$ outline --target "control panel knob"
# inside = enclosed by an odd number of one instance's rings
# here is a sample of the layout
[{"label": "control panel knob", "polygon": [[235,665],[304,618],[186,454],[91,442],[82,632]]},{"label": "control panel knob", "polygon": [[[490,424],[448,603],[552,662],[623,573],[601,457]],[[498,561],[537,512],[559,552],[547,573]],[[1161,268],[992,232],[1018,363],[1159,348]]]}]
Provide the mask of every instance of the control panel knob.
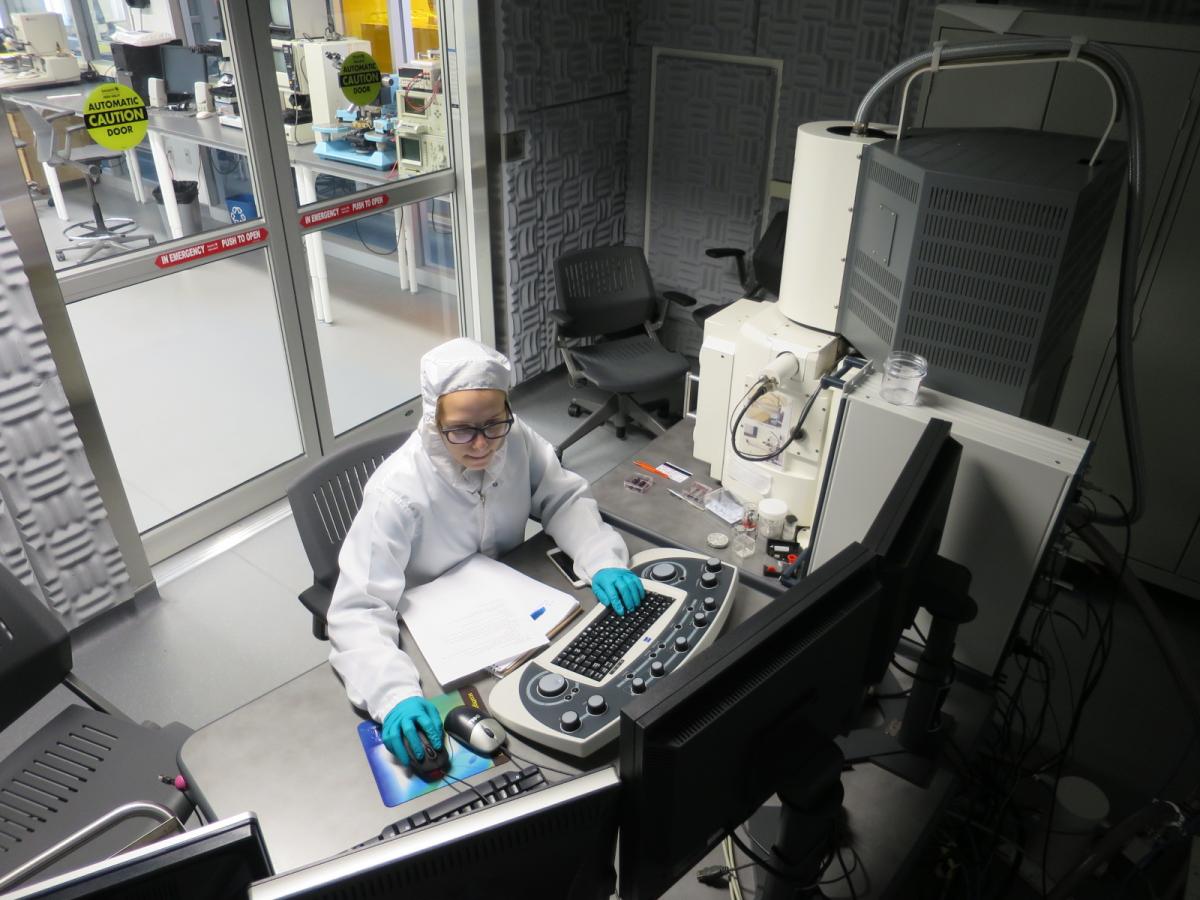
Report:
[{"label": "control panel knob", "polygon": [[598,715],[604,712],[607,708],[607,704],[603,696],[598,694],[593,694],[586,700],[587,711],[594,715]]},{"label": "control panel knob", "polygon": [[567,682],[562,676],[551,673],[547,673],[542,676],[537,683],[537,691],[541,696],[549,698],[556,697],[562,694],[567,689]]},{"label": "control panel knob", "polygon": [[697,612],[693,618],[693,624],[697,627],[705,627],[708,623],[708,615],[703,612]]},{"label": "control panel knob", "polygon": [[645,680],[639,677],[635,677],[631,682],[631,686],[633,693],[638,694],[644,692],[646,688],[646,684]]},{"label": "control panel knob", "polygon": [[710,611],[710,612],[716,609],[717,605],[717,601],[713,596],[708,596],[703,599],[702,604],[705,610]]},{"label": "control panel knob", "polygon": [[715,557],[709,557],[704,564],[704,571],[715,573],[721,571],[723,565],[721,560]]},{"label": "control panel knob", "polygon": [[650,578],[659,581],[668,581],[672,579],[676,576],[676,568],[672,563],[666,562],[660,562],[652,565],[649,569],[648,574]]},{"label": "control panel knob", "polygon": [[703,587],[708,588],[712,588],[716,586],[718,582],[718,578],[716,574],[710,571],[706,571],[701,574],[700,582]]},{"label": "control panel knob", "polygon": [[674,645],[677,652],[684,652],[690,647],[687,639],[685,636],[681,635],[675,638]]},{"label": "control panel knob", "polygon": [[651,663],[650,670],[652,676],[659,677],[663,676],[665,673],[665,665],[660,661],[656,660]]},{"label": "control panel knob", "polygon": [[580,719],[577,713],[570,711],[566,711],[560,717],[560,726],[563,731],[570,732],[576,731],[580,725]]}]

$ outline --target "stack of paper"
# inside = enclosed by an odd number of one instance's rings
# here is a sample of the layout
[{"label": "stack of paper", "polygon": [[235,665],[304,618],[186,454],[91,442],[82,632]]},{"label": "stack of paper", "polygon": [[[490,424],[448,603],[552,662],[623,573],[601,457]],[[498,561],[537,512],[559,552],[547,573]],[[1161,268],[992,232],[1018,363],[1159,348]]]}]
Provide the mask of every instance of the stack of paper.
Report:
[{"label": "stack of paper", "polygon": [[406,591],[401,616],[439,683],[445,688],[492,666],[498,673],[548,643],[548,636],[579,610],[578,599],[528,577],[488,557],[476,554],[430,583]]}]

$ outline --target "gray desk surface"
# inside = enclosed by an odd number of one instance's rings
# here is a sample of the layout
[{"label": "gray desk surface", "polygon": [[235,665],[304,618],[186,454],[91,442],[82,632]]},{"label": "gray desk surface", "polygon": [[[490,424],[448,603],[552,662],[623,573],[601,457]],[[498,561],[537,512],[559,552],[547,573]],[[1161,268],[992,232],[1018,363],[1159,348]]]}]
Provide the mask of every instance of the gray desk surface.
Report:
[{"label": "gray desk surface", "polygon": [[[335,854],[379,832],[384,826],[451,795],[453,789],[443,788],[396,808],[383,805],[357,736],[356,728],[362,720],[347,701],[344,689],[328,664],[323,664],[197,731],[187,741],[180,752],[180,763],[211,814],[223,816],[249,809],[258,814],[274,866],[280,871]],[[505,563],[562,590],[572,590],[544,555],[552,542],[540,533],[506,556]],[[584,761],[535,748],[511,734],[510,741],[516,754],[538,764],[573,774],[615,763],[616,745]],[[767,602],[767,597],[743,588],[727,627],[735,625]],[[401,642],[419,667],[427,695],[440,692],[424,660],[401,625]],[[474,680],[485,700],[495,679],[489,676]],[[642,540],[628,537],[631,553],[650,546]],[[589,588],[578,592],[586,607],[595,602]],[[496,773],[489,770],[470,780],[485,780]],[[547,777],[554,781],[563,777],[547,769]]]},{"label": "gray desk surface", "polygon": [[[382,804],[355,730],[361,719],[351,707],[335,674],[325,663],[193,733],[181,750],[180,763],[209,814],[224,816],[251,809],[258,815],[276,871],[280,872],[336,854],[377,833],[388,824],[452,795],[446,787],[396,808]],[[858,897],[886,897],[913,862],[955,782],[949,769],[938,770],[930,789],[920,789],[868,763],[842,774],[850,839],[870,877],[870,890],[861,879],[855,882]],[[576,773],[615,763],[616,745],[583,761],[535,748],[513,735],[509,742],[518,755],[541,766],[550,780],[560,780],[564,773]],[[960,720],[960,746],[969,746],[991,709],[984,694],[956,684],[946,705]],[[550,540],[540,533],[506,556],[505,563],[566,591],[568,587],[544,555]],[[771,600],[743,584],[726,629],[732,629]],[[690,875],[665,895],[673,900],[709,895]],[[429,694],[436,692],[435,681],[402,625],[402,644],[413,654]],[[851,896],[844,882],[825,886],[828,897]],[[644,549],[650,544],[626,534],[631,553]],[[475,681],[485,698],[495,680],[487,677]],[[579,593],[586,606],[594,603],[589,589]],[[743,871],[745,885],[753,880],[749,869]],[[482,780],[494,774],[490,770],[470,780]],[[769,803],[762,814],[774,813]]]},{"label": "gray desk surface", "polygon": [[[764,564],[779,564],[765,553],[765,539],[759,536],[757,552],[745,558],[738,557],[729,546],[719,551],[707,545],[707,535],[717,531],[732,538],[732,528],[710,512],[698,509],[668,492],[669,488],[685,487],[693,480],[711,486],[719,484],[709,475],[709,465],[692,456],[693,421],[685,418],[594,482],[591,488],[604,517],[618,527],[647,539],[711,555],[738,567],[745,582],[763,592],[774,595],[780,591],[778,580],[762,574]],[[655,465],[668,461],[692,473],[693,479],[679,484],[645,472],[632,463],[636,459]],[[644,495],[624,488],[624,480],[632,474],[646,474],[654,484]]]}]

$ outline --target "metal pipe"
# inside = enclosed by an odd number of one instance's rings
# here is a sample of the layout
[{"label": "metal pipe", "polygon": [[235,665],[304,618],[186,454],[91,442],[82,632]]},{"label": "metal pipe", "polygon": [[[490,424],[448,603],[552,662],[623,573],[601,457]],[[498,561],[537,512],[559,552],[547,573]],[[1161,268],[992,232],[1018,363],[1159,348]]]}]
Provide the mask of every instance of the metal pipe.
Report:
[{"label": "metal pipe", "polygon": [[160,823],[166,823],[176,817],[170,810],[156,803],[137,801],[119,806],[70,835],[0,878],[0,893],[27,879],[37,872],[56,862],[78,847],[122,821],[139,816],[151,818]]}]

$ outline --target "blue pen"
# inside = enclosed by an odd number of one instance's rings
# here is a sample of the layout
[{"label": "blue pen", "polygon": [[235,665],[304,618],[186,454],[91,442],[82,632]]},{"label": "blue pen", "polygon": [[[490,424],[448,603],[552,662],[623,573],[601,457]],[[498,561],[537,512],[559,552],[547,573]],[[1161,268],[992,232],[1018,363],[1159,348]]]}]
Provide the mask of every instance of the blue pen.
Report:
[{"label": "blue pen", "polygon": [[545,612],[545,607],[541,607],[534,611],[530,613],[531,619],[536,620]]}]

